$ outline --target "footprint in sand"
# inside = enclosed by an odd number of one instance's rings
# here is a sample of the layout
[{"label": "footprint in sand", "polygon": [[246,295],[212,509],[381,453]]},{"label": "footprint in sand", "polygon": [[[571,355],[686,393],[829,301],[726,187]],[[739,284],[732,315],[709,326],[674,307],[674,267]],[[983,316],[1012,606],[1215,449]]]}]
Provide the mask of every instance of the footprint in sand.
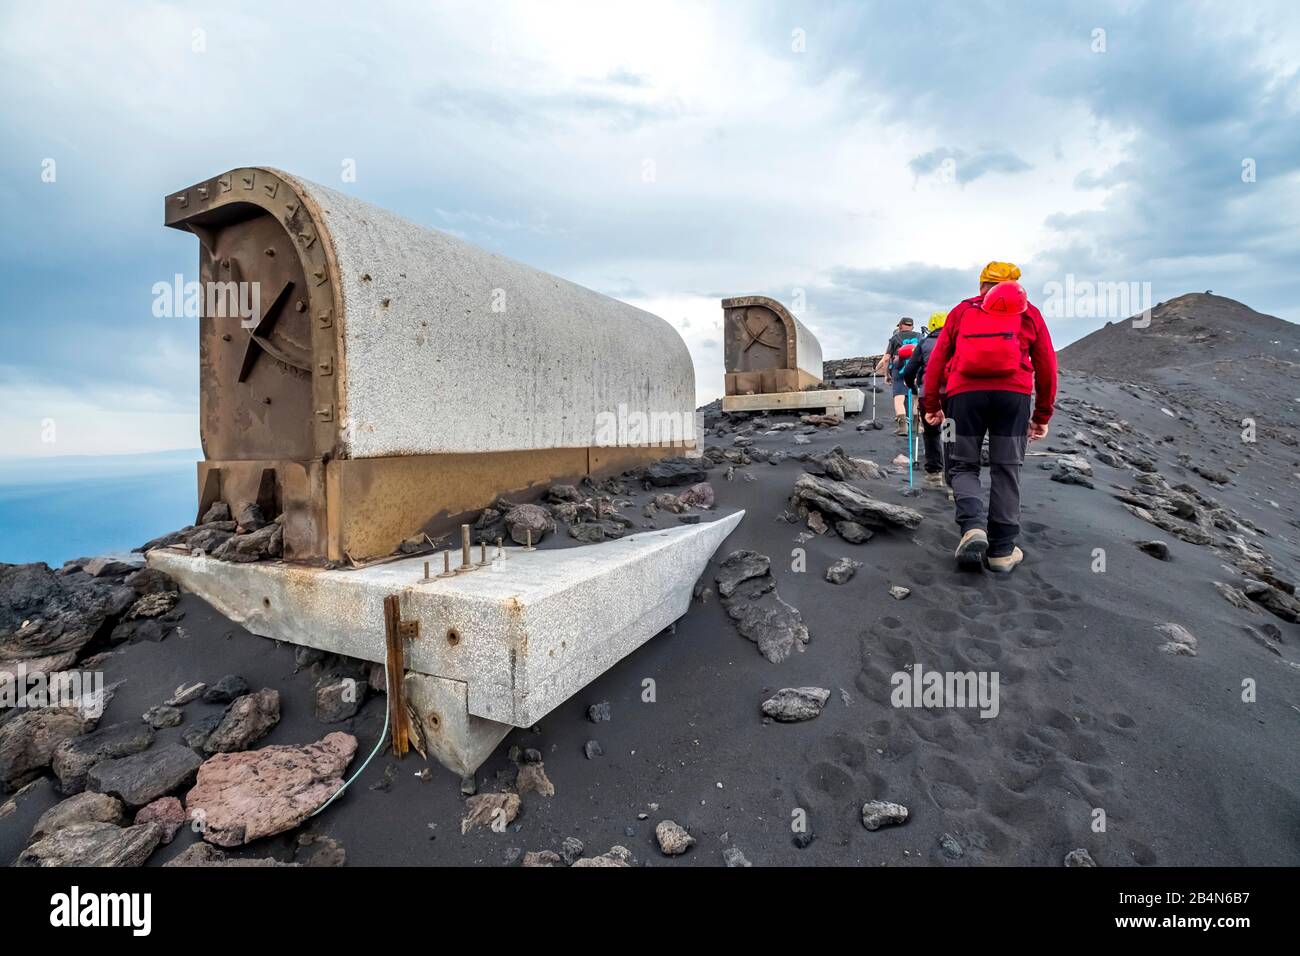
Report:
[{"label": "footprint in sand", "polygon": [[964,810],[973,809],[978,805],[976,781],[971,773],[960,763],[944,756],[921,757],[916,773],[917,781],[929,794],[936,806],[946,810]]},{"label": "footprint in sand", "polygon": [[1127,844],[1130,856],[1138,865],[1145,866],[1154,866],[1157,862],[1157,856],[1153,849],[1147,845],[1134,840],[1128,840]]},{"label": "footprint in sand", "polygon": [[1074,661],[1066,657],[1056,657],[1049,661],[1048,668],[1051,673],[1058,678],[1067,681],[1073,680],[1075,669]]},{"label": "footprint in sand", "polygon": [[931,631],[946,634],[955,632],[961,629],[962,623],[959,615],[952,611],[940,608],[932,608],[922,612],[921,619],[923,627]]},{"label": "footprint in sand", "polygon": [[1121,712],[1115,712],[1110,715],[1109,719],[1112,728],[1121,731],[1125,731],[1133,729],[1136,725],[1136,721],[1128,714]]},{"label": "footprint in sand", "polygon": [[837,732],[820,741],[816,746],[816,751],[828,759],[851,771],[861,768],[867,763],[868,748],[864,743],[843,732]]},{"label": "footprint in sand", "polygon": [[963,645],[964,655],[969,662],[981,667],[988,667],[997,663],[1001,660],[1004,652],[1002,645],[996,641],[971,637]]},{"label": "footprint in sand", "polygon": [[[838,800],[854,793],[857,787],[853,775],[837,764],[830,761],[823,760],[810,767],[805,776],[805,782],[815,793],[825,795]],[[821,802],[814,799],[809,801],[815,803]]]}]

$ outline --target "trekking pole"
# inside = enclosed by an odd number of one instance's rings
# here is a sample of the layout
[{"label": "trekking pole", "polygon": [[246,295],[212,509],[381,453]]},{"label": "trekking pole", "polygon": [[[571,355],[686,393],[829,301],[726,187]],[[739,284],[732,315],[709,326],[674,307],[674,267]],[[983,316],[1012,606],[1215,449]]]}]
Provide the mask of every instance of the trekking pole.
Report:
[{"label": "trekking pole", "polygon": [[873,425],[876,421],[876,394],[877,390],[876,383],[876,373],[874,367],[871,374],[872,390],[872,404],[871,421]]},{"label": "trekking pole", "polygon": [[908,427],[907,448],[908,446],[908,474],[909,490],[913,488],[913,471],[912,406],[911,401],[912,395],[909,389],[906,394],[906,403]]}]

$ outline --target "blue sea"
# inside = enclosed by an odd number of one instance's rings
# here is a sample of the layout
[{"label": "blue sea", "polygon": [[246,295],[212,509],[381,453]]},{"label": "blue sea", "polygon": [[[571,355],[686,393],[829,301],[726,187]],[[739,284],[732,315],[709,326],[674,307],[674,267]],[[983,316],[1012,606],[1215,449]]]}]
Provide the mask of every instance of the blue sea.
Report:
[{"label": "blue sea", "polygon": [[31,458],[0,458],[0,563],[44,562],[55,568],[71,558],[126,552],[152,538],[194,522],[196,507],[196,462],[202,458],[201,450],[189,449],[138,455]]}]

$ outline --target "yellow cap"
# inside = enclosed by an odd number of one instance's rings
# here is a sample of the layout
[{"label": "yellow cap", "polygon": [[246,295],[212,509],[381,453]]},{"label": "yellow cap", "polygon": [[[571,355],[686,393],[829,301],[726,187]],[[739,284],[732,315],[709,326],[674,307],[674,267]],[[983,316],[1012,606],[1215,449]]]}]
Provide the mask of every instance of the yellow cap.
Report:
[{"label": "yellow cap", "polygon": [[1020,279],[1021,271],[1014,263],[993,261],[985,266],[980,275],[980,283],[997,283],[1005,281],[1014,281]]},{"label": "yellow cap", "polygon": [[937,311],[932,313],[927,322],[927,329],[931,332],[938,330],[944,326],[948,313],[941,311]]}]

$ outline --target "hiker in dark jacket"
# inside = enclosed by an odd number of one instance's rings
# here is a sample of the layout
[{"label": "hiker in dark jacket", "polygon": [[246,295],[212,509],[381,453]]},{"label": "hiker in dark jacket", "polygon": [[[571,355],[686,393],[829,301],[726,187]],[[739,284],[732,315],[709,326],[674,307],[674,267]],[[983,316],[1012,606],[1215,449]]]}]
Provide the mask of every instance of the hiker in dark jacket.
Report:
[{"label": "hiker in dark jacket", "polygon": [[[926,366],[923,400],[927,423],[940,426],[946,417],[953,419],[955,436],[949,451],[949,482],[954,495],[957,522],[962,533],[955,555],[960,567],[977,568],[982,564],[995,572],[1010,573],[1025,557],[1015,544],[1020,521],[1020,473],[1028,441],[1046,437],[1057,388],[1057,359],[1045,323],[1019,283],[1020,270],[1013,264],[992,262],[981,273],[981,296],[963,301],[951,311]],[[980,482],[980,450],[985,434],[989,437],[990,492],[986,517]]]},{"label": "hiker in dark jacket", "polygon": [[[947,316],[947,312],[934,312],[927,323],[927,335],[919,344],[903,368],[902,373],[905,384],[916,395],[923,390],[925,366],[936,345]],[[922,429],[925,456],[924,481],[927,486],[941,489],[944,485],[944,469],[941,439],[941,424],[932,425],[923,420]]]}]

